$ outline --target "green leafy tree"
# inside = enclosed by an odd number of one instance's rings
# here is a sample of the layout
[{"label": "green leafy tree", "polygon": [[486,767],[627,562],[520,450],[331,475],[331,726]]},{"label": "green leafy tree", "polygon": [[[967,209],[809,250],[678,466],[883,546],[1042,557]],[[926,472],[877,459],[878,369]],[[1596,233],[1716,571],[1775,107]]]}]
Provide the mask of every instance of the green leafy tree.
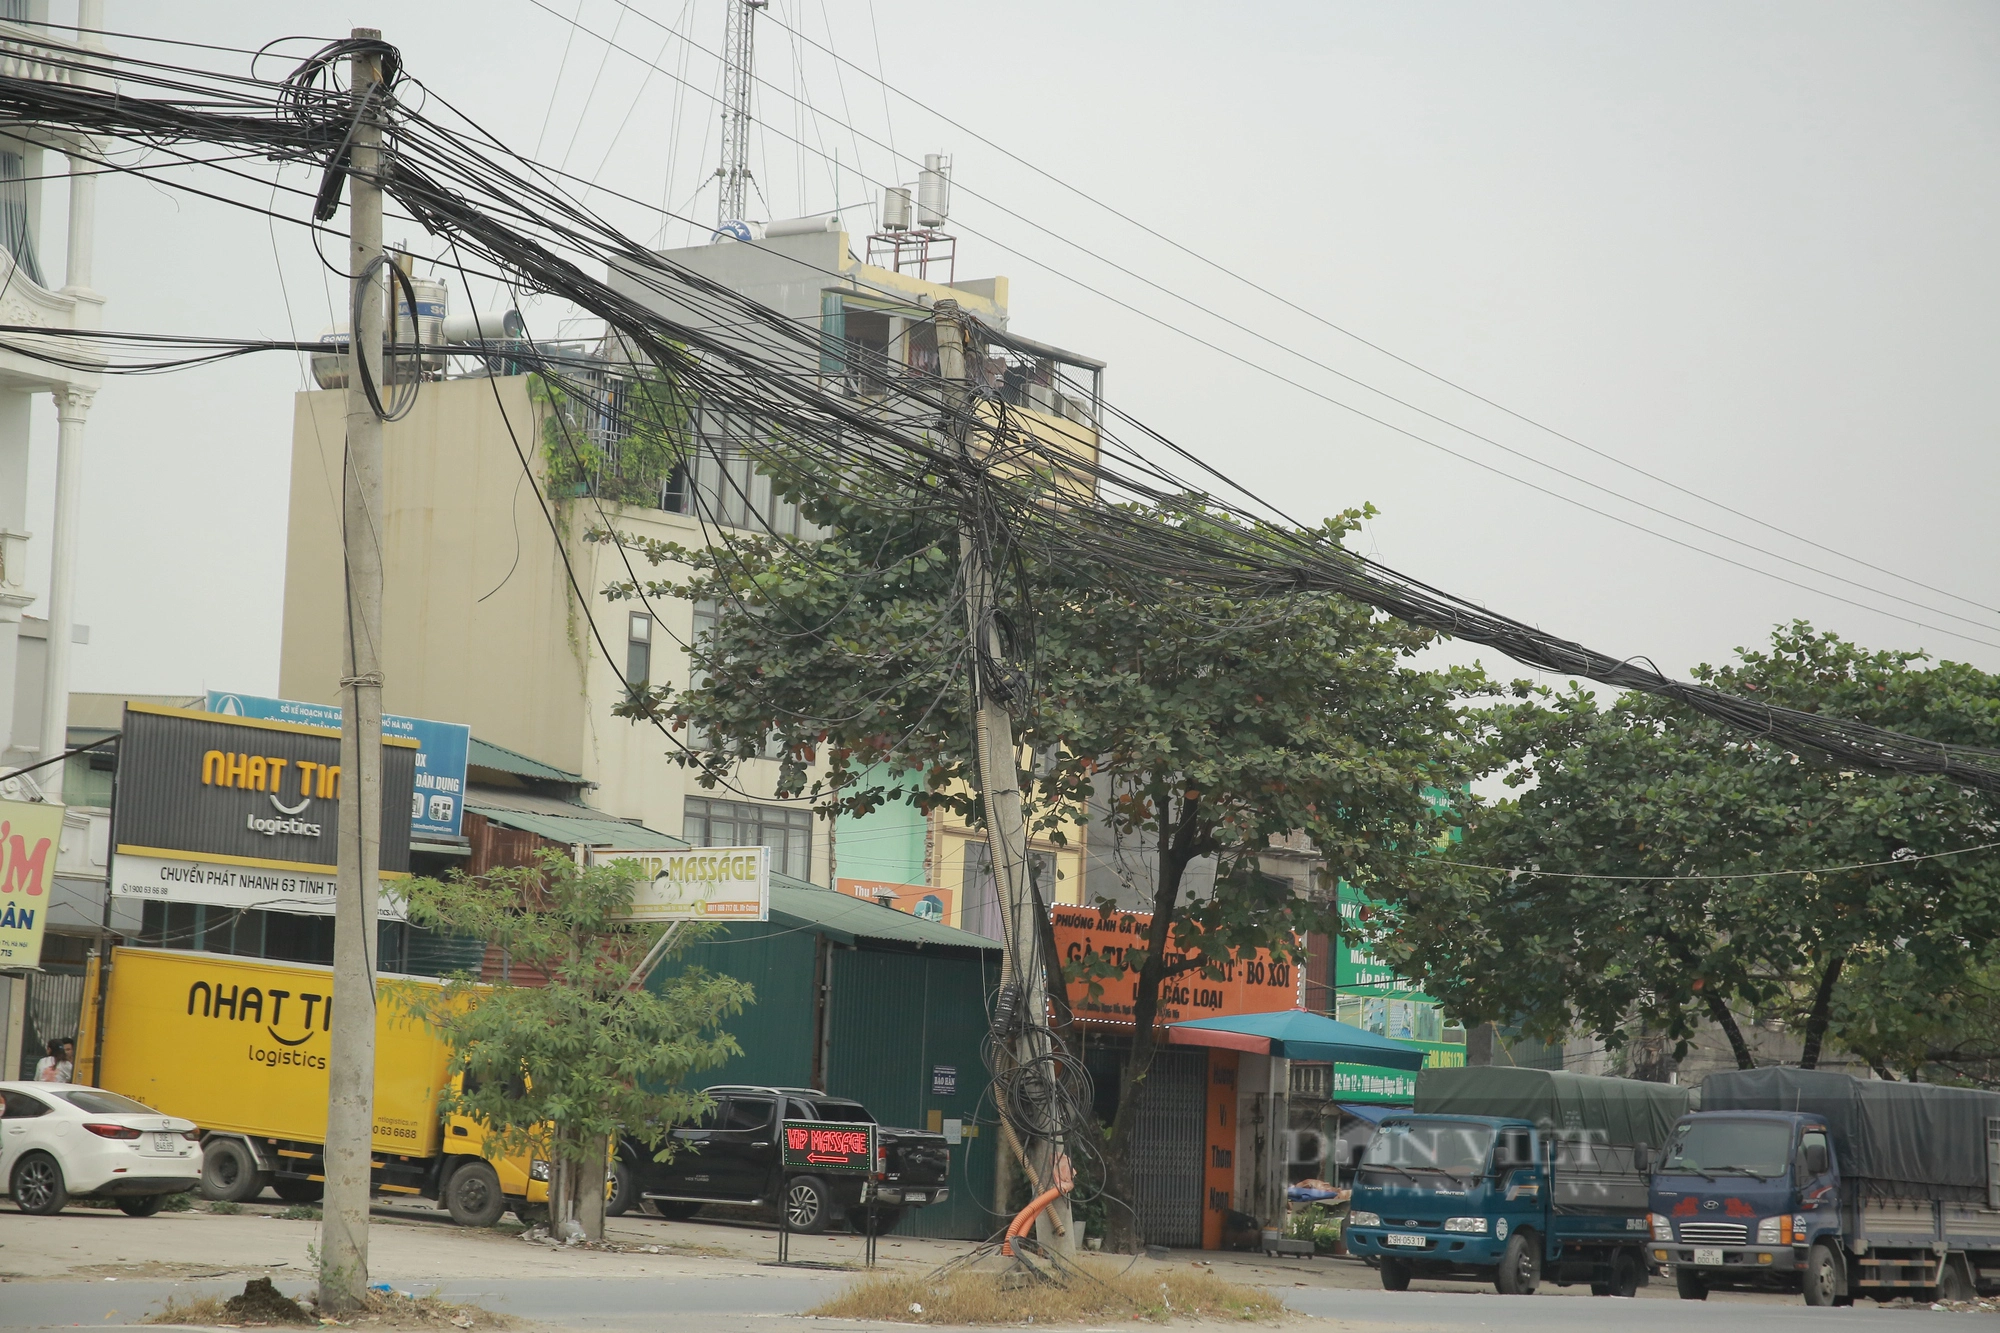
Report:
[{"label": "green leafy tree", "polygon": [[[651,989],[631,987],[633,970],[663,928],[626,919],[641,874],[631,862],[583,868],[558,853],[544,852],[537,866],[496,870],[478,878],[414,879],[405,887],[412,922],[475,937],[505,947],[517,970],[547,976],[544,985],[490,985],[461,973],[440,989],[395,987],[396,1000],[451,1043],[451,1074],[465,1076],[462,1090],[446,1094],[444,1111],[467,1115],[486,1129],[493,1153],[529,1152],[549,1166],[550,1223],[560,1232],[572,1218],[601,1238],[606,1156],[612,1136],[625,1129],[667,1155],[669,1126],[693,1120],[707,1105],[705,1097],[682,1086],[689,1076],[741,1052],[721,1024],[753,999],[749,985],[689,967]],[[691,928],[676,939],[676,951],[700,936]]]},{"label": "green leafy tree", "polygon": [[[1704,1018],[1723,1030],[1740,1065],[1753,1063],[1738,1013],[1785,1015],[1801,1028],[1805,1066],[1816,1066],[1830,1036],[1856,1050],[1869,1049],[1867,1016],[1840,1002],[1843,979],[1860,972],[1911,997],[1966,985],[2000,926],[2000,855],[1940,855],[2000,839],[1989,798],[1936,777],[1853,771],[1810,751],[1794,752],[1644,695],[1625,695],[1606,708],[1576,686],[1563,694],[1541,691],[1490,714],[1500,746],[1520,761],[1507,780],[1522,794],[1484,813],[1462,846],[1462,860],[1510,869],[1509,874],[1443,881],[1397,900],[1380,923],[1384,946],[1463,1018],[1521,1022],[1538,1036],[1555,1037],[1579,1024],[1616,1046],[1642,1031],[1672,1039],[1678,1053]],[[1917,652],[1872,652],[1798,622],[1775,631],[1770,652],[1741,652],[1735,664],[1697,669],[1697,678],[1748,698],[1861,721],[1945,742],[1989,746],[2000,740],[2000,680],[1962,664],[1927,665]]]},{"label": "green leafy tree", "polygon": [[[1109,779],[1113,826],[1157,850],[1150,933],[1122,957],[1136,977],[1135,1033],[1107,1142],[1107,1185],[1114,1198],[1132,1199],[1131,1141],[1139,1095],[1153,1060],[1162,985],[1193,972],[1217,977],[1230,961],[1263,947],[1289,958],[1296,932],[1337,930],[1333,878],[1393,887],[1414,881],[1413,863],[1455,818],[1425,794],[1469,777],[1459,700],[1483,684],[1476,670],[1425,670],[1410,662],[1433,638],[1330,594],[1225,598],[1162,579],[1135,586],[1109,583],[1096,572],[1019,559],[1007,570],[999,609],[1023,675],[1014,707],[1021,784],[1033,827],[1059,839],[1064,822],[1084,818],[1094,779]],[[955,515],[926,507],[921,496],[815,496],[796,486],[810,517],[834,535],[812,545],[765,539],[702,551],[632,540],[651,562],[679,567],[644,592],[714,601],[722,611],[711,634],[692,647],[698,686],[681,694],[660,686],[626,710],[664,714],[705,737],[703,781],[723,781],[738,760],[775,751],[782,756],[778,794],[811,796],[820,811],[863,813],[895,800],[981,818],[961,646],[966,638]],[[1257,870],[1273,839],[1302,832],[1325,858],[1327,878],[1304,893]],[[1217,859],[1214,893],[1199,898],[1187,891],[1187,867],[1208,856]],[[1190,525],[1211,520],[1193,503],[1177,514],[1132,513],[1132,522]],[[1114,1206],[1106,1219],[1114,1247],[1134,1243],[1131,1211]],[[1335,542],[1363,516],[1352,512],[1328,523],[1324,535]],[[1112,966],[1102,960],[1074,974],[1103,976]]]},{"label": "green leafy tree", "polygon": [[1877,955],[1848,970],[1835,1004],[1835,1024],[1845,1046],[1867,1061],[1879,1077],[2000,1088],[2000,949],[1988,948],[1982,962],[1940,985],[1912,956],[1899,952]]}]

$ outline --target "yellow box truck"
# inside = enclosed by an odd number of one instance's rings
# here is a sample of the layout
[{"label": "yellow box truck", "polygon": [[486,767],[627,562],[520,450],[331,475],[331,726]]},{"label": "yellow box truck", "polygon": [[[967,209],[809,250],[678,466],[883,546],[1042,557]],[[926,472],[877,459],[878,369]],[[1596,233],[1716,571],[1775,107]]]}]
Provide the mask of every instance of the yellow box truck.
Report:
[{"label": "yellow box truck", "polygon": [[[77,1076],[197,1124],[203,1132],[203,1191],[209,1198],[236,1201],[255,1197],[268,1183],[283,1200],[310,1203],[322,1195],[333,977],[329,967],[146,948],[113,948],[107,985],[100,990],[96,961],[90,967],[76,1059]],[[435,1198],[463,1225],[492,1225],[510,1205],[521,1214],[547,1203],[546,1171],[524,1157],[487,1156],[482,1128],[465,1117],[440,1115],[440,1099],[447,1082],[447,1043],[394,1003],[385,985],[377,1011],[373,1140],[373,1186],[383,1194]],[[422,979],[383,977],[384,981],[436,986]],[[103,1022],[96,1013],[99,993],[104,995]]]}]

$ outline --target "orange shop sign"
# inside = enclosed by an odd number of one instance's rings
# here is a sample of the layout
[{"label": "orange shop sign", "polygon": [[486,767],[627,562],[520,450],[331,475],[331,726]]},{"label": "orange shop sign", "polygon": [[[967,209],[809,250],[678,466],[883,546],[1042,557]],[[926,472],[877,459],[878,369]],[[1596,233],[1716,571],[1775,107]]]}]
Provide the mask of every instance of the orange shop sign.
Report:
[{"label": "orange shop sign", "polygon": [[947,889],[872,880],[837,878],[836,889],[841,893],[890,906],[897,910],[940,924],[949,924],[954,912],[955,891]]},{"label": "orange shop sign", "polygon": [[[1157,1021],[1163,1024],[1204,1018],[1290,1010],[1301,1006],[1302,982],[1294,961],[1274,960],[1268,950],[1259,950],[1248,958],[1234,958],[1222,964],[1223,976],[1215,979],[1196,969],[1171,978],[1161,986]],[[1127,949],[1143,947],[1152,921],[1152,913],[1100,912],[1093,908],[1058,906],[1052,912],[1056,949],[1066,969],[1097,955],[1122,965]],[[1131,1025],[1137,989],[1137,968],[1128,968],[1123,975],[1096,978],[1099,993],[1093,998],[1091,980],[1069,980],[1067,991],[1072,1012],[1080,1021]],[[1164,950],[1170,965],[1185,957],[1170,929]]]}]

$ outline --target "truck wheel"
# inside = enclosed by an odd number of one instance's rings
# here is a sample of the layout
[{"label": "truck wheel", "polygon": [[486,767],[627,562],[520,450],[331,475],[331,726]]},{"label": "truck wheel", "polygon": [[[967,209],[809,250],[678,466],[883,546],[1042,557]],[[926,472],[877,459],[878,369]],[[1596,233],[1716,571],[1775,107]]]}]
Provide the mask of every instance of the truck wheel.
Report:
[{"label": "truck wheel", "polygon": [[1389,1291],[1405,1291],[1409,1288],[1412,1278],[1412,1268],[1408,1261],[1384,1258],[1380,1263],[1379,1274],[1383,1289]]},{"label": "truck wheel", "polygon": [[247,1145],[235,1138],[215,1137],[204,1144],[200,1191],[208,1200],[239,1203],[255,1198],[262,1190],[264,1181],[257,1162]]},{"label": "truck wheel", "polygon": [[633,1184],[629,1168],[622,1162],[614,1167],[612,1178],[612,1189],[606,1203],[605,1214],[608,1218],[622,1216],[631,1209],[635,1201]]},{"label": "truck wheel", "polygon": [[1495,1279],[1496,1289],[1503,1295],[1533,1295],[1538,1287],[1541,1273],[1540,1238],[1530,1231],[1522,1230],[1515,1232],[1507,1241]]},{"label": "truck wheel", "polygon": [[15,1204],[22,1213],[40,1216],[54,1215],[62,1211],[67,1204],[69,1197],[60,1164],[48,1152],[34,1151],[22,1156],[12,1173],[11,1190]]},{"label": "truck wheel", "polygon": [[1962,1261],[1956,1256],[1947,1256],[1936,1290],[1936,1301],[1955,1302],[1970,1301],[1975,1298],[1975,1293],[1961,1265]]},{"label": "truck wheel", "polygon": [[1701,1301],[1707,1299],[1709,1292],[1708,1287],[1698,1275],[1684,1266],[1676,1265],[1674,1269],[1675,1282],[1680,1299]]},{"label": "truck wheel", "polygon": [[1812,1246],[1808,1257],[1802,1285],[1804,1300],[1809,1306],[1824,1307],[1834,1305],[1843,1287],[1840,1259],[1831,1246],[1821,1243]]},{"label": "truck wheel", "polygon": [[120,1197],[116,1201],[118,1208],[128,1216],[139,1217],[150,1217],[162,1210],[169,1196],[162,1194]]},{"label": "truck wheel", "polygon": [[1610,1295],[1620,1298],[1635,1298],[1643,1275],[1640,1259],[1629,1251],[1622,1251],[1614,1259],[1612,1269],[1612,1279]]},{"label": "truck wheel", "polygon": [[495,1169],[484,1160],[473,1160],[460,1167],[449,1177],[444,1194],[444,1202],[452,1218],[462,1226],[488,1227],[497,1222],[507,1204]]},{"label": "truck wheel", "polygon": [[282,1201],[299,1204],[320,1202],[324,1195],[324,1182],[292,1178],[280,1178],[273,1181],[272,1188]]},{"label": "truck wheel", "polygon": [[828,1225],[830,1206],[829,1192],[823,1181],[813,1176],[800,1176],[788,1180],[782,1205],[790,1231],[796,1234],[820,1234]]}]

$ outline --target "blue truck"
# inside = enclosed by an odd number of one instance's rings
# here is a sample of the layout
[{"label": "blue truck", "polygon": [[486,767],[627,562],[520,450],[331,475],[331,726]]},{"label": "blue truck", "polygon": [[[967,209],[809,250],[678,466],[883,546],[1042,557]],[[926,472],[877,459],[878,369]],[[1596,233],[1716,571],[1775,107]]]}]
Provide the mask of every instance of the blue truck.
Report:
[{"label": "blue truck", "polygon": [[1715,1289],[1755,1288],[1799,1291],[1810,1306],[1847,1305],[1858,1296],[1955,1300],[2000,1291],[2000,1093],[1920,1084],[1857,1079],[1839,1072],[1771,1068],[1713,1074],[1701,1084],[1701,1111],[1683,1116],[1657,1162],[1651,1186],[1649,1259],[1672,1270],[1680,1297],[1699,1300]]},{"label": "blue truck", "polygon": [[1654,1150],[1691,1106],[1690,1092],[1680,1087],[1551,1071],[1498,1067],[1427,1069],[1418,1078],[1413,1112],[1385,1118],[1366,1144],[1356,1168],[1346,1233],[1348,1251],[1376,1268],[1385,1290],[1406,1290],[1414,1277],[1491,1282],[1503,1294],[1532,1294],[1544,1279],[1563,1286],[1587,1283],[1594,1295],[1631,1297],[1649,1278],[1648,1184]]}]

